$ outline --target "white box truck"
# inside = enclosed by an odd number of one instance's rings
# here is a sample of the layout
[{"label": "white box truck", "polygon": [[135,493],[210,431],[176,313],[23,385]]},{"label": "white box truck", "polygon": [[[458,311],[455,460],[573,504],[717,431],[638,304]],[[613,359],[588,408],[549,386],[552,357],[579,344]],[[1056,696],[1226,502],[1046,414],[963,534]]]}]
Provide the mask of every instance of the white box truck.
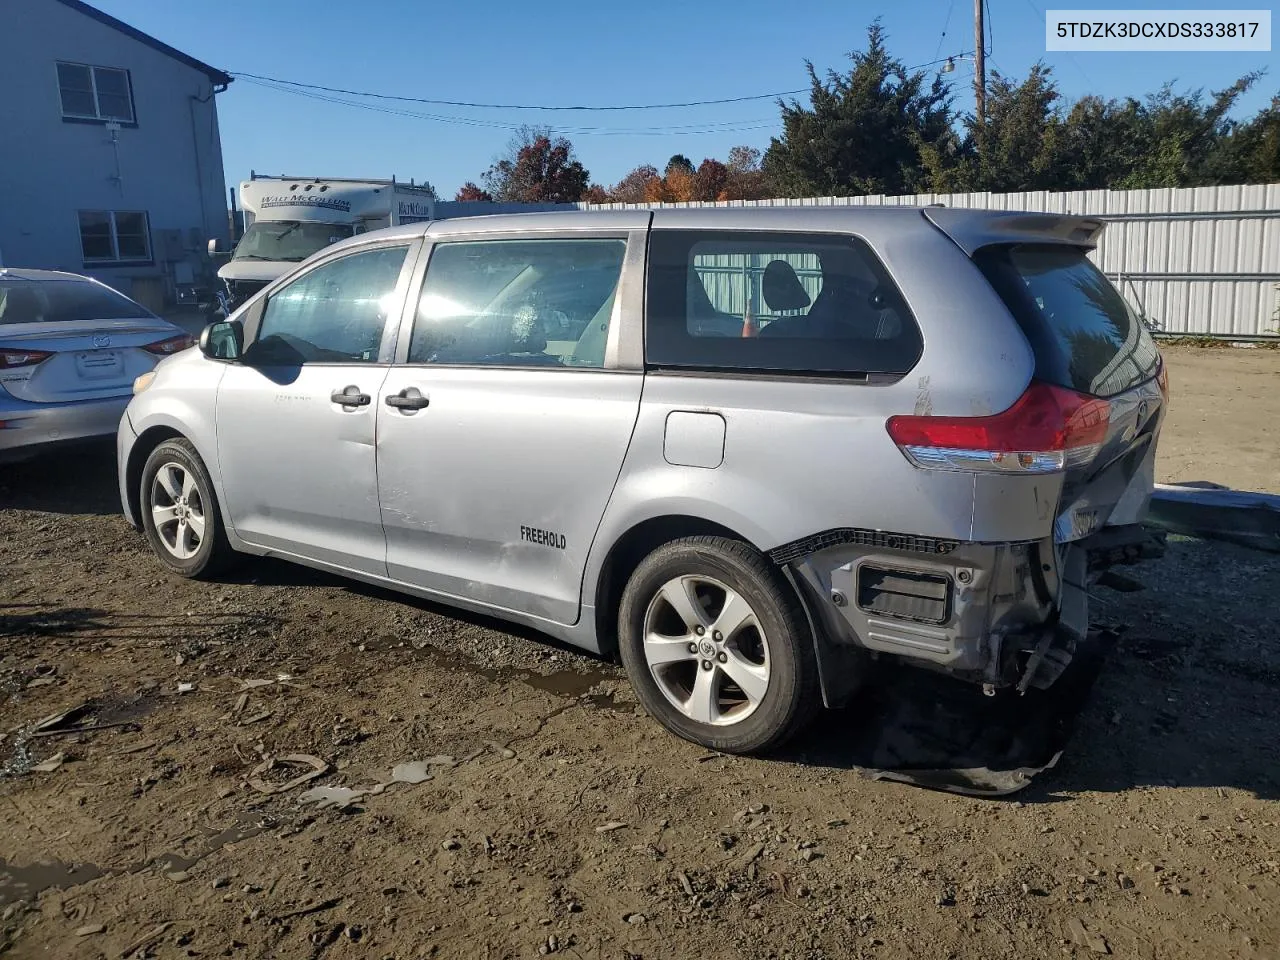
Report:
[{"label": "white box truck", "polygon": [[[246,228],[227,261],[217,270],[220,282],[216,312],[227,313],[291,267],[329,244],[356,234],[388,226],[434,219],[436,194],[430,187],[392,180],[363,180],[253,175],[239,185],[239,198]],[[211,240],[210,255],[219,255]]]}]

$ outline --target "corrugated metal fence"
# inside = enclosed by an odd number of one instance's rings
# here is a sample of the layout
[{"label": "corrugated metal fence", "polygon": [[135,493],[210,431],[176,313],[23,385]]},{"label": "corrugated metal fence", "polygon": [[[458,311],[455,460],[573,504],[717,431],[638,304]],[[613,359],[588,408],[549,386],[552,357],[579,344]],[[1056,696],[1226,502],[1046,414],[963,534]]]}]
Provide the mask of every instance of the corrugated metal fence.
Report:
[{"label": "corrugated metal fence", "polygon": [[1200,188],[1056,192],[935,194],[640,205],[437,203],[437,217],[452,217],[483,213],[529,212],[540,210],[744,206],[922,205],[940,203],[953,207],[1082,214],[1097,217],[1109,223],[1093,259],[1124,293],[1167,333],[1229,336],[1280,335],[1280,184]]}]

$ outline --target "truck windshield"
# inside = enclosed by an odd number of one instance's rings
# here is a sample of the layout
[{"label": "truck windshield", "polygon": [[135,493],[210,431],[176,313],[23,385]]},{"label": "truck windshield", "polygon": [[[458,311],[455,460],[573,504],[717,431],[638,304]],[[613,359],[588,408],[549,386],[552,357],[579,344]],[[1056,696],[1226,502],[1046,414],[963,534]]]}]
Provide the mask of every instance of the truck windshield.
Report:
[{"label": "truck windshield", "polygon": [[257,221],[249,226],[234,252],[233,259],[238,260],[287,261],[297,262],[305,259],[322,248],[353,235],[353,227],[349,225],[307,221]]}]

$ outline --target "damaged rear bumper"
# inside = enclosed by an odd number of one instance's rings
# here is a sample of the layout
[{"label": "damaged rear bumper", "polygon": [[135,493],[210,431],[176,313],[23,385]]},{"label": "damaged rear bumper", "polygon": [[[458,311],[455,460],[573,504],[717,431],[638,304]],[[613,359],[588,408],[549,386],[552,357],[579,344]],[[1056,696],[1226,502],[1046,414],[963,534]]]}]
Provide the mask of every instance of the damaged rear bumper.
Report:
[{"label": "damaged rear bumper", "polygon": [[824,700],[829,707],[846,703],[864,673],[858,665],[868,657],[890,657],[982,685],[989,694],[1001,688],[1047,688],[1061,676],[1089,634],[1088,578],[1115,562],[1130,562],[1150,554],[1149,535],[1136,525],[1105,528],[1093,537],[1058,545],[1050,538],[1034,542],[976,543],[894,535],[876,531],[833,531],[774,553],[805,602],[816,640]]}]

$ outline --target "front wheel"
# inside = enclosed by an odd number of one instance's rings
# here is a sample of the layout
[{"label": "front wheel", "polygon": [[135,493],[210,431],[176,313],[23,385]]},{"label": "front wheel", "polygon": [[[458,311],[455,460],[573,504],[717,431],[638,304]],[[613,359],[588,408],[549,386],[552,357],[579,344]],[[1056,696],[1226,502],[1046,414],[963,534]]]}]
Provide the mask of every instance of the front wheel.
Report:
[{"label": "front wheel", "polygon": [[154,553],[169,570],[184,577],[195,579],[210,578],[227,568],[235,556],[227,540],[211,479],[195,448],[186,439],[172,439],[161,443],[148,457],[142,473],[140,503],[145,532]]},{"label": "front wheel", "polygon": [[816,660],[811,635],[798,599],[765,557],[745,543],[721,537],[699,536],[674,541],[658,548],[640,563],[624,589],[619,615],[619,637],[622,660],[643,707],[669,730],[688,740],[729,753],[755,753],[777,747],[803,727],[820,705]]}]

